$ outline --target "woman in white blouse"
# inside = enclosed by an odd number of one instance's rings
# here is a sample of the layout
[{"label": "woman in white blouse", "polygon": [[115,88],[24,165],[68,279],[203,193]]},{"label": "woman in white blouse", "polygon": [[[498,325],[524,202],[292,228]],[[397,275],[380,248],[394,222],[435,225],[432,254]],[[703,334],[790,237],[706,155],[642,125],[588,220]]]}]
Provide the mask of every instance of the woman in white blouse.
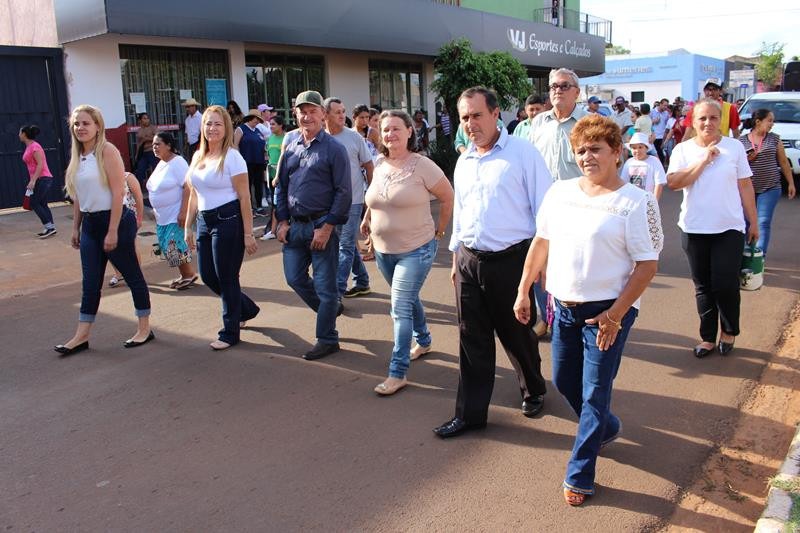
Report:
[{"label": "woman in white blouse", "polygon": [[582,177],[555,182],[546,195],[537,216],[536,236],[529,249],[514,308],[518,321],[528,323],[531,318],[530,286],[541,277],[546,279],[546,290],[556,299],[552,338],[553,382],[579,418],[576,437],[563,486],[564,497],[569,506],[581,505],[587,496],[593,494],[596,462],[600,448],[619,437],[621,422],[610,410],[612,385],[620,364],[624,343],[638,313],[639,299],[657,271],[658,257],[663,245],[663,235],[657,201],[651,194],[618,178],[617,165],[623,148],[620,129],[611,119],[591,114],[578,122],[571,132],[570,139]]},{"label": "woman in white blouse", "polygon": [[[678,144],[673,151],[667,174],[667,184],[671,189],[684,191],[678,225],[681,229],[682,246],[687,256],[695,289],[696,303],[700,321],[701,343],[694,347],[694,355],[699,358],[707,356],[717,347],[721,355],[726,355],[733,349],[735,338],[739,333],[740,298],[739,273],[746,230],[748,243],[758,241],[759,231],[751,171],[743,144],[735,139],[722,136],[719,130],[721,106],[715,99],[704,98],[695,105],[692,112],[692,126],[697,136]],[[749,228],[745,230],[745,216],[749,222]],[[717,333],[721,325],[721,331],[717,345]]]},{"label": "woman in white blouse", "polygon": [[123,205],[125,172],[123,162],[118,149],[106,141],[104,123],[100,110],[89,105],[80,105],[70,114],[69,125],[72,136],[71,158],[65,176],[66,193],[74,200],[73,232],[71,239],[72,247],[80,250],[83,277],[81,305],[77,330],[71,339],[54,348],[62,357],[72,355],[88,348],[90,331],[98,310],[105,269],[109,259],[125,279],[133,297],[138,323],[136,334],[122,344],[127,348],[139,346],[155,338],[149,324],[150,306],[149,291],[136,256],[135,243],[137,225],[135,213]]},{"label": "woman in white blouse", "polygon": [[[190,249],[196,248],[200,272],[204,284],[221,297],[223,326],[210,346],[213,350],[224,350],[240,341],[240,327],[259,313],[259,307],[240,290],[239,273],[245,250],[250,254],[256,253],[257,245],[253,232],[247,166],[239,152],[233,148],[233,127],[231,118],[223,107],[215,105],[207,107],[202,116],[200,145],[194,155],[187,174],[190,193],[185,229],[185,239]],[[197,223],[197,237],[196,242],[192,226],[196,217]]]},{"label": "woman in white blouse", "polygon": [[188,165],[178,152],[176,140],[170,132],[159,132],[153,138],[152,149],[155,156],[160,160],[153,171],[146,184],[149,194],[149,200],[155,214],[157,238],[161,252],[166,259],[170,267],[177,267],[180,273],[179,277],[170,283],[170,287],[179,290],[187,289],[196,282],[197,276],[192,261],[192,255],[185,240],[183,227],[185,225],[189,191],[185,184]]}]

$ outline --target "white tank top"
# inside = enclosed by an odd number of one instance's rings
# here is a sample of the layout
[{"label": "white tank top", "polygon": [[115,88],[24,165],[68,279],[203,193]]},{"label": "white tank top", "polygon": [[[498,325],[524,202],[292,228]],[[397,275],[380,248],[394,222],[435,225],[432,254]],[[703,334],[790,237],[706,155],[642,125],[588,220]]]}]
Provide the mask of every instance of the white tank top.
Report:
[{"label": "white tank top", "polygon": [[112,202],[112,194],[109,186],[101,182],[99,167],[94,153],[84,156],[80,156],[78,169],[75,178],[77,197],[81,211],[86,212],[93,212],[110,210]]}]

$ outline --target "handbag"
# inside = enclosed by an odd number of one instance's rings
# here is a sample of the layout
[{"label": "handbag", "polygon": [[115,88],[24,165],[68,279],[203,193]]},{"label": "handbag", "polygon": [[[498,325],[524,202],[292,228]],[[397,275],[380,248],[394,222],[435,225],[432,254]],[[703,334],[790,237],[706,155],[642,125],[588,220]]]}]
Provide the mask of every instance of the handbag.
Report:
[{"label": "handbag", "polygon": [[749,244],[744,247],[740,273],[740,285],[741,289],[751,291],[760,289],[763,284],[764,260],[763,252],[754,244]]},{"label": "handbag", "polygon": [[23,209],[28,211],[32,210],[31,203],[31,196],[33,195],[33,191],[29,189],[26,189],[26,191],[25,195],[23,199],[22,206]]}]

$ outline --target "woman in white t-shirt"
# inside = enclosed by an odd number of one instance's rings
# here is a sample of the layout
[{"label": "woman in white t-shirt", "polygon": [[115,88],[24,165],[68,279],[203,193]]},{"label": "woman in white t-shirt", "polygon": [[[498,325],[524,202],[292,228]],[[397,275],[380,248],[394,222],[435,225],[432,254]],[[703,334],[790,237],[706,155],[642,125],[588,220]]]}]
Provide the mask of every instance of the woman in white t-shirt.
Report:
[{"label": "woman in white t-shirt", "polygon": [[[200,144],[186,175],[190,190],[184,238],[190,249],[197,249],[200,274],[205,285],[221,297],[223,326],[218,335],[218,339],[209,345],[213,350],[224,350],[240,341],[240,327],[259,313],[259,307],[240,289],[239,274],[245,251],[249,254],[256,253],[257,245],[253,233],[247,165],[239,152],[233,148],[233,127],[231,118],[223,107],[216,105],[207,107],[202,116]],[[196,244],[192,226],[196,216],[197,235]]]},{"label": "woman in white t-shirt", "polygon": [[187,289],[195,283],[198,277],[192,262],[192,254],[185,240],[184,231],[188,201],[189,189],[185,186],[188,164],[178,153],[176,140],[170,132],[159,132],[154,136],[152,144],[153,153],[160,161],[156,166],[146,184],[149,194],[149,200],[156,218],[156,232],[160,250],[170,267],[177,267],[181,275],[170,283],[170,288],[181,290]]},{"label": "woman in white t-shirt", "polygon": [[149,320],[150,310],[149,290],[136,256],[135,243],[137,228],[136,215],[123,204],[125,171],[121,155],[116,147],[106,141],[103,117],[99,109],[89,105],[79,105],[70,114],[69,123],[72,139],[71,157],[65,176],[65,190],[73,200],[73,231],[71,240],[72,248],[79,249],[83,274],[82,295],[78,325],[74,337],[54,348],[62,357],[72,355],[89,348],[89,337],[99,306],[105,269],[109,260],[122,273],[132,294],[138,325],[135,335],[123,343],[124,347],[129,348],[140,346],[154,339]]},{"label": "woman in white t-shirt", "polygon": [[[682,232],[682,246],[687,256],[694,285],[700,324],[701,343],[694,348],[694,355],[699,358],[706,357],[717,347],[721,355],[726,355],[733,349],[735,337],[739,334],[740,297],[739,286],[739,273],[746,230],[748,243],[758,240],[758,226],[751,170],[742,143],[735,139],[722,136],[719,130],[721,107],[716,100],[705,98],[696,103],[692,115],[692,127],[698,135],[677,145],[673,151],[667,174],[668,186],[674,190],[684,190],[678,224]],[[745,216],[749,222],[749,229],[745,229]],[[721,325],[721,332],[717,344],[717,333]]]},{"label": "woman in white t-shirt", "polygon": [[528,323],[532,316],[529,290],[534,281],[541,278],[546,264],[546,289],[555,299],[555,316],[552,335],[553,382],[579,418],[576,438],[563,486],[564,497],[569,506],[581,505],[587,496],[594,493],[595,466],[600,448],[619,437],[621,422],[610,410],[612,384],[620,364],[624,343],[638,313],[639,299],[655,274],[663,239],[658,203],[651,194],[619,178],[616,165],[623,149],[620,128],[610,119],[595,114],[580,119],[571,132],[570,140],[583,176],[577,179],[557,181],[547,192],[536,218],[536,235],[528,252],[514,308],[515,315],[520,322]]}]

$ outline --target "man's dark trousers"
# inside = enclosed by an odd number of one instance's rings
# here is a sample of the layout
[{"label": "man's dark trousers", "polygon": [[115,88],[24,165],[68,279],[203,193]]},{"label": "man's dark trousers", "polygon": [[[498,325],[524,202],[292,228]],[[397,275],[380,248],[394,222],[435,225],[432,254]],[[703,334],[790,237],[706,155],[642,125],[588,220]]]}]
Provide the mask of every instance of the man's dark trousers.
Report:
[{"label": "man's dark trousers", "polygon": [[[541,361],[538,349],[538,340],[530,326],[522,324],[516,320],[513,309],[528,247],[524,245],[526,241],[501,252],[494,253],[474,252],[461,245],[456,253],[456,300],[458,313],[460,340],[460,376],[455,415],[470,424],[479,424],[486,421],[494,383],[496,356],[494,333],[496,333],[516,371],[519,381],[522,399],[544,394],[546,390],[545,381],[541,373]],[[535,301],[531,293],[531,302]]]}]

